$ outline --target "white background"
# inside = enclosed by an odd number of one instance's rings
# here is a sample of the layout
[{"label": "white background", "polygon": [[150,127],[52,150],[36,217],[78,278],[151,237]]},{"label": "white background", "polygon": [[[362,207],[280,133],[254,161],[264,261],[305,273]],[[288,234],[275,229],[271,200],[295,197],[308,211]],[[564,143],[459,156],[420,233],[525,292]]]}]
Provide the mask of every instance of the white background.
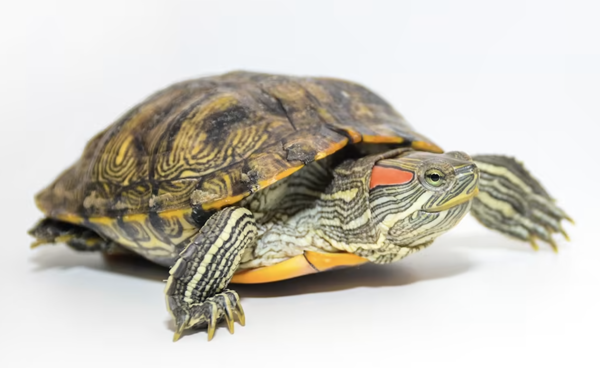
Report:
[{"label": "white background", "polygon": [[[2,199],[0,211],[0,366],[95,367],[295,367],[369,367],[599,367],[598,336],[600,325],[599,177],[598,126],[600,119],[600,9],[598,1],[457,0],[453,1],[247,1],[20,1],[3,1],[0,7],[0,195]],[[78,254],[59,244],[31,251],[26,230],[41,216],[32,203],[34,194],[77,158],[87,140],[148,94],[177,80],[237,69],[339,77],[363,83],[387,98],[413,125],[447,149],[479,153],[510,153],[525,161],[578,224],[568,227],[573,242],[560,241],[560,254],[554,255],[546,245],[537,254],[526,245],[487,231],[469,218],[426,250],[397,264],[348,270],[269,285],[238,287],[247,315],[247,327],[237,326],[233,337],[222,326],[209,344],[203,331],[171,343],[172,329],[162,294],[165,270],[143,264],[105,264],[99,254]]]}]

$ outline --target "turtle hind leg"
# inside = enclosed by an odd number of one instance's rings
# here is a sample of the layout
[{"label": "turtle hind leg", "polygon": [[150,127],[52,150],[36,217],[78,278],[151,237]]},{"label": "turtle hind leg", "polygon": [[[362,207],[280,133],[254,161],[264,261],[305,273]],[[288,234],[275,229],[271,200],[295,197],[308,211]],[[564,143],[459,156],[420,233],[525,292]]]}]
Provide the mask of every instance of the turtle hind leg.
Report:
[{"label": "turtle hind leg", "polygon": [[510,157],[495,155],[472,156],[480,171],[479,193],[472,203],[471,212],[477,220],[487,227],[514,238],[529,242],[534,249],[538,248],[536,241],[538,239],[548,243],[557,252],[557,246],[553,238],[553,234],[560,233],[568,240],[568,236],[561,225],[562,220],[572,221],[569,217],[555,202],[539,182],[525,168],[520,162]]},{"label": "turtle hind leg", "polygon": [[34,248],[44,244],[65,243],[72,248],[79,251],[104,251],[109,253],[113,250],[117,248],[114,242],[106,240],[95,232],[82,226],[62,221],[47,218],[42,220],[33,228],[28,233],[36,239],[30,247]]},{"label": "turtle hind leg", "polygon": [[192,328],[208,328],[208,340],[213,338],[217,322],[223,319],[227,322],[228,330],[233,333],[234,326],[234,316],[236,314],[241,325],[245,325],[245,317],[237,292],[226,289],[238,267],[244,250],[257,239],[257,227],[252,213],[245,208],[237,207],[228,207],[214,214],[204,225],[198,233],[181,253],[175,265],[171,268],[165,291],[167,306],[175,321],[176,327],[174,341],[178,340],[185,329]]}]

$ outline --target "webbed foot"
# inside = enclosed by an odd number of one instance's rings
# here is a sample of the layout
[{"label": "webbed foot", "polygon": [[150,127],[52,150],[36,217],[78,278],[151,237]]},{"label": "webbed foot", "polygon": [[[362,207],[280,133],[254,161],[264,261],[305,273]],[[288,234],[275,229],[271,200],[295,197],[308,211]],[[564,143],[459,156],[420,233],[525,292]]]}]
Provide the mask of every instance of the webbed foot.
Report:
[{"label": "webbed foot", "polygon": [[208,299],[201,303],[192,304],[188,306],[180,306],[175,299],[168,299],[169,307],[174,314],[176,326],[176,330],[173,341],[178,341],[184,330],[190,328],[207,328],[209,342],[213,339],[216,330],[216,326],[221,320],[225,320],[230,333],[234,334],[234,321],[236,316],[241,326],[245,326],[245,315],[238,295],[235,291],[229,290],[224,291]]},{"label": "webbed foot", "polygon": [[558,248],[553,236],[559,232],[568,240],[570,239],[561,224],[563,220],[573,222],[569,216],[560,208],[541,185],[524,167],[521,163],[510,157],[493,155],[482,155],[473,157],[480,171],[479,195],[473,200],[471,213],[485,226],[521,240],[529,242],[534,249],[538,249],[537,239],[546,242],[557,252]]}]

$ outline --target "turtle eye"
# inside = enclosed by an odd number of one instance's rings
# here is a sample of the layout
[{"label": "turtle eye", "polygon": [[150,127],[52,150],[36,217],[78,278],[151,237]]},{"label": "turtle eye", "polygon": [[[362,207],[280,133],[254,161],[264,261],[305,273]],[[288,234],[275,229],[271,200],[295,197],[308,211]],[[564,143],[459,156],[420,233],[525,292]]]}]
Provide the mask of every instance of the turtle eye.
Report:
[{"label": "turtle eye", "polygon": [[425,178],[427,183],[432,186],[435,187],[440,187],[445,181],[445,175],[440,171],[436,169],[429,169],[425,174]]}]

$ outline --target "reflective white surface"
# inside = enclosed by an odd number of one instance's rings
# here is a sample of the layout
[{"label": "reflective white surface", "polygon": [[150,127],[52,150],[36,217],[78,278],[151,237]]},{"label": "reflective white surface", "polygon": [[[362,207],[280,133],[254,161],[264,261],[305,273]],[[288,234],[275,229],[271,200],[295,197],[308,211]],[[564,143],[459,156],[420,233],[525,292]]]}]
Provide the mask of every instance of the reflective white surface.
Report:
[{"label": "reflective white surface", "polygon": [[[38,1],[3,2],[0,6],[0,156],[1,233],[0,264],[0,367],[117,367],[192,366],[203,367],[352,367],[357,366],[430,367],[597,367],[600,363],[596,350],[600,325],[598,211],[600,95],[599,3],[592,1],[269,1],[100,1]],[[237,326],[233,337],[222,326],[209,344],[204,331],[188,335],[175,344],[171,342],[173,331],[162,295],[166,270],[144,263],[105,262],[100,255],[75,253],[64,246],[47,246],[31,252],[26,231],[40,216],[31,197],[78,157],[86,141],[145,96],[177,80],[236,69],[339,77],[360,82],[383,95],[420,131],[447,149],[478,153],[510,153],[522,159],[578,224],[567,227],[573,242],[559,241],[560,254],[554,255],[546,245],[539,252],[486,230],[469,217],[426,250],[394,265],[364,267],[268,285],[237,286],[247,315],[247,327]]]}]

